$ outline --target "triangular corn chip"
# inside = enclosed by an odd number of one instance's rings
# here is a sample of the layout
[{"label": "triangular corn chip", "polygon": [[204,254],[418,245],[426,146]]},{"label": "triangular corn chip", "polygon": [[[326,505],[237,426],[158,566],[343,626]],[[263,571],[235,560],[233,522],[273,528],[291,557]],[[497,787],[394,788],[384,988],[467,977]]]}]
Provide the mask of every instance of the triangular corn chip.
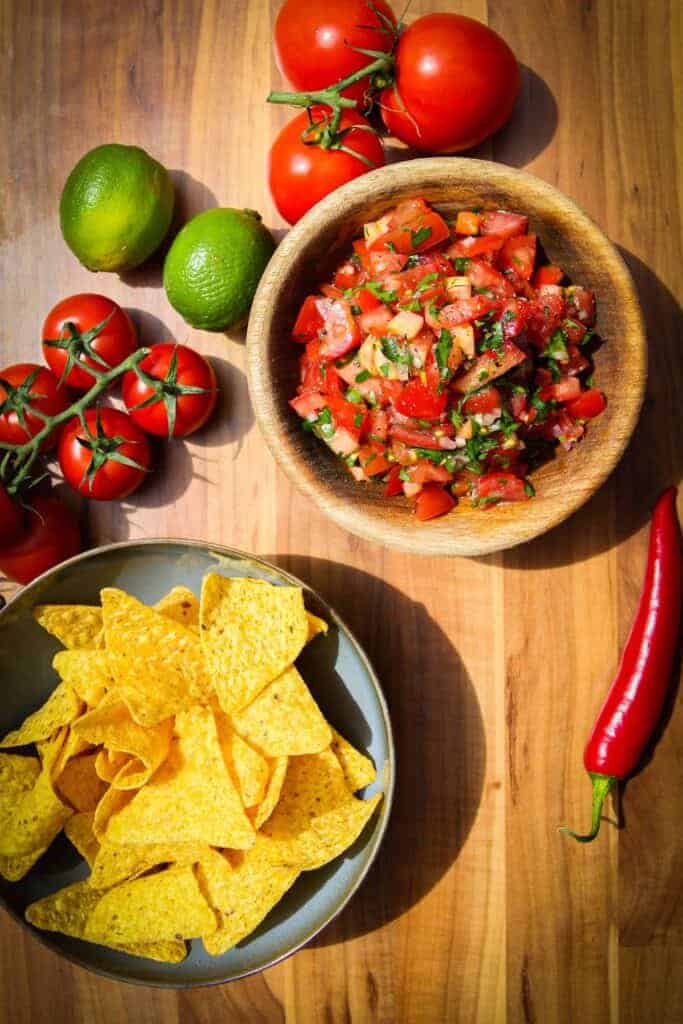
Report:
[{"label": "triangular corn chip", "polygon": [[271,771],[264,798],[258,807],[251,809],[249,813],[252,818],[255,830],[259,830],[268,819],[274,810],[279,800],[287,770],[288,762],[288,757],[278,757],[271,762]]},{"label": "triangular corn chip", "polygon": [[94,823],[94,812],[81,812],[73,815],[64,825],[64,831],[68,839],[92,869],[100,845],[94,835],[93,827]]},{"label": "triangular corn chip", "polygon": [[270,684],[245,708],[233,714],[232,719],[235,730],[246,740],[269,757],[277,757],[315,753],[323,750],[331,743],[332,733],[303,679],[295,668],[291,667]]},{"label": "triangular corn chip", "polygon": [[333,736],[331,746],[341,765],[349,788],[353,793],[371,784],[376,778],[375,768],[371,760],[353,747],[351,743],[339,734],[336,730],[332,729]]},{"label": "triangular corn chip", "polygon": [[102,624],[102,613],[99,607],[80,605],[44,605],[34,608],[33,614],[38,623],[48,632],[55,636],[67,649],[93,648],[101,644]]},{"label": "triangular corn chip", "polygon": [[25,719],[19,728],[7,734],[0,744],[0,748],[18,747],[48,739],[62,727],[71,723],[81,712],[83,705],[71,686],[62,682],[55,689],[45,703]]},{"label": "triangular corn chip", "polygon": [[55,788],[60,798],[78,812],[94,812],[106,789],[106,785],[98,776],[95,770],[96,753],[82,755],[69,760],[64,769],[54,781]]},{"label": "triangular corn chip", "polygon": [[53,660],[53,667],[63,681],[71,685],[81,699],[90,707],[97,706],[108,689],[114,685],[106,654],[103,650],[83,650],[58,651]]}]

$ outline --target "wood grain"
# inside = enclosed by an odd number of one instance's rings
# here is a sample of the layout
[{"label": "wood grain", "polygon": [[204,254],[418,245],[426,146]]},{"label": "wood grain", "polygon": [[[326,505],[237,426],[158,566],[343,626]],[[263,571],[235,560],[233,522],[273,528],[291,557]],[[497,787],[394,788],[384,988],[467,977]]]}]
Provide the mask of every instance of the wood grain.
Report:
[{"label": "wood grain", "polygon": [[[347,910],[314,944],[265,974],[222,988],[175,993],[131,987],[100,979],[59,960],[3,915],[0,925],[0,1019],[23,1024],[42,1020],[154,1024],[233,1022],[475,1022],[673,1024],[681,1019],[683,909],[681,863],[683,723],[679,701],[655,756],[624,793],[625,831],[609,829],[588,850],[565,843],[554,831],[560,821],[587,822],[590,790],[581,765],[582,744],[617,662],[643,573],[647,511],[660,487],[681,478],[681,201],[681,6],[671,0],[560,0],[550,8],[540,0],[464,0],[457,9],[488,22],[509,41],[523,65],[523,97],[511,124],[474,154],[528,169],[575,198],[621,248],[636,279],[648,326],[651,374],[641,424],[620,466],[587,506],[550,534],[515,551],[474,560],[411,557],[364,542],[330,523],[279,474],[255,425],[246,389],[244,339],[189,331],[162,294],[159,260],[124,278],[92,275],[78,266],[60,238],[57,215],[59,193],[69,169],[87,148],[107,140],[141,144],[174,172],[183,217],[216,203],[259,208],[270,226],[282,229],[264,185],[266,146],[288,114],[261,102],[277,75],[269,46],[276,0],[142,0],[113,7],[102,0],[0,0],[0,90],[4,146],[0,148],[1,361],[36,358],[42,318],[55,300],[79,290],[101,290],[134,311],[146,339],[187,338],[215,360],[223,389],[220,410],[209,428],[191,443],[160,451],[160,470],[134,501],[82,510],[93,543],[139,536],[196,536],[256,551],[302,575],[339,609],[366,647],[385,685],[397,734],[401,773],[392,827],[374,872]],[[454,6],[437,0],[415,0],[409,17]]]}]

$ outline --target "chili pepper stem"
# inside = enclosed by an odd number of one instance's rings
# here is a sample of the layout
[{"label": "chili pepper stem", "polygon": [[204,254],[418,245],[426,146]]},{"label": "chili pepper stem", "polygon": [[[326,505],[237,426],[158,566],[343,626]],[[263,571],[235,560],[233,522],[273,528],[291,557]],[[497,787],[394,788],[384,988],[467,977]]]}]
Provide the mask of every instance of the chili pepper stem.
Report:
[{"label": "chili pepper stem", "polygon": [[616,776],[610,776],[589,772],[592,785],[592,819],[590,832],[586,834],[578,834],[565,826],[558,828],[561,833],[569,836],[582,843],[590,842],[598,835],[604,803],[608,795],[617,781]]}]

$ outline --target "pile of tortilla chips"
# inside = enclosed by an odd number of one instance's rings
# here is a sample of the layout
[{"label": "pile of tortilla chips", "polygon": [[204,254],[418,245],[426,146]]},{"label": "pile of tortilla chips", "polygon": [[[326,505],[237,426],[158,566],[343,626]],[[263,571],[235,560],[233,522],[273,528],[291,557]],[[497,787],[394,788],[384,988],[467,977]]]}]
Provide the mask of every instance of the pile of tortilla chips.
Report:
[{"label": "pile of tortilla chips", "polygon": [[100,607],[44,606],[34,610],[38,622],[65,645],[53,662],[61,681],[45,704],[2,740],[1,748],[34,746],[35,754],[0,752],[0,873],[12,881],[23,877],[62,829],[91,868],[88,877],[28,906],[25,916],[33,925],[154,959],[177,963],[187,955],[186,939],[201,938],[209,954],[219,955],[250,935],[303,871],[318,868],[346,850],[360,834],[383,794],[362,801],[353,794],[376,779],[374,765],[326,722],[294,663],[305,644],[328,626],[305,610],[301,589],[212,574],[205,578],[200,602],[185,587],[176,587],[152,609],[120,590],[104,589]]}]

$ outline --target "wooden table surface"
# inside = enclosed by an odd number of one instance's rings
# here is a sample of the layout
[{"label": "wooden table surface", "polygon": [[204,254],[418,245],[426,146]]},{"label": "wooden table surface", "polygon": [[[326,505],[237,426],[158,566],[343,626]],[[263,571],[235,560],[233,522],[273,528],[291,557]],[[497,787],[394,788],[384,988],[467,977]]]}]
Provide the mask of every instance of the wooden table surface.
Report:
[{"label": "wooden table surface", "polygon": [[409,557],[366,544],[336,528],[303,500],[277,471],[254,423],[246,385],[244,337],[192,332],[170,308],[161,286],[159,261],[126,276],[92,275],[78,265],[59,235],[58,200],[67,173],[87,148],[110,141],[142,145],[174,172],[183,217],[216,204],[258,208],[269,226],[281,229],[264,181],[265,151],[287,113],[263,103],[270,87],[281,82],[272,58],[271,31],[278,0],[123,0],[2,0],[0,74],[4,135],[0,150],[1,362],[37,359],[42,317],[60,297],[79,291],[102,290],[133,311],[146,341],[187,338],[215,360],[223,389],[220,410],[197,440],[164,451],[161,468],[141,494],[124,504],[82,509],[92,545],[136,537],[197,537],[261,553],[306,579],[337,607],[363,642],[383,681],[397,737],[400,768],[393,820],[377,864],[352,904],[314,943],[274,969],[230,986],[185,992],[157,991],[102,980],[57,958],[2,914],[0,1016],[7,1021],[136,1022],[448,1022],[677,1022],[683,1020],[683,708],[677,707],[651,762],[629,785],[623,800],[624,830],[609,827],[586,849],[557,835],[558,822],[588,823],[590,788],[582,767],[582,745],[617,663],[644,572],[647,512],[661,487],[681,477],[681,282],[682,254],[681,103],[682,6],[673,0],[525,0],[414,0],[409,17],[448,7],[479,18],[504,35],[523,65],[523,93],[512,123],[476,154],[531,170],[577,199],[619,246],[637,281],[649,329],[650,379],[642,422],[617,472],[585,508],[548,536],[507,554],[470,561]]}]

